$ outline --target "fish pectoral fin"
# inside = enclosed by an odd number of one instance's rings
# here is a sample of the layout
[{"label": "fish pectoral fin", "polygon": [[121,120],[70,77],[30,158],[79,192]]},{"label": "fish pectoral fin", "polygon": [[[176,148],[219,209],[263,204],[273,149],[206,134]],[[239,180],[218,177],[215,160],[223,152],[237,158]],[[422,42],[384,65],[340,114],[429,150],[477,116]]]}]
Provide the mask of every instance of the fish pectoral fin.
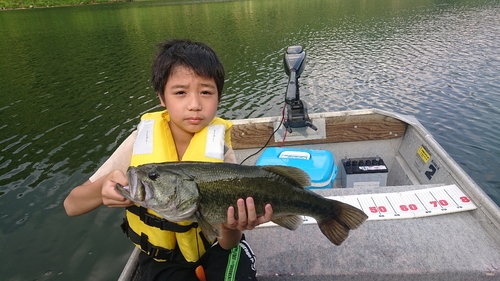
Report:
[{"label": "fish pectoral fin", "polygon": [[195,212],[195,216],[198,223],[205,237],[208,241],[212,241],[216,238],[220,238],[222,237],[221,232],[221,225],[215,226],[214,226],[207,221],[205,219],[199,212]]},{"label": "fish pectoral fin", "polygon": [[273,222],[280,226],[281,226],[290,230],[295,230],[302,224],[303,220],[302,216],[296,215],[289,215],[287,216],[286,216],[275,218],[271,221]]}]

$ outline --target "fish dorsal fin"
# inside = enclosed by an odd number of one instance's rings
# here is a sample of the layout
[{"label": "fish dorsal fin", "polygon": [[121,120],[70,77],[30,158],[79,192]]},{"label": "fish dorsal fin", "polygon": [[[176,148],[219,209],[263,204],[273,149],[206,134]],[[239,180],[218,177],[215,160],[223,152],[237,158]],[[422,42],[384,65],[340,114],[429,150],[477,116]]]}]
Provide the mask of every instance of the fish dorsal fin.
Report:
[{"label": "fish dorsal fin", "polygon": [[262,166],[262,169],[279,175],[293,180],[303,187],[312,185],[311,184],[310,178],[309,176],[306,172],[301,169],[295,167],[285,166],[274,165],[271,165],[267,166]]}]

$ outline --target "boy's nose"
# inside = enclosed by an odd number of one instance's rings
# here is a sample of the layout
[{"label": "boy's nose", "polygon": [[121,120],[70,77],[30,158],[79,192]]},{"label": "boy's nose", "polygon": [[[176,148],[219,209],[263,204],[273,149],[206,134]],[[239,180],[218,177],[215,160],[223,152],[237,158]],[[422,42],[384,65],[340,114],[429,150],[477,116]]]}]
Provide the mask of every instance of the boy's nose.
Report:
[{"label": "boy's nose", "polygon": [[201,101],[199,96],[195,94],[192,94],[189,100],[188,106],[188,110],[193,111],[199,111],[203,108],[202,107]]}]

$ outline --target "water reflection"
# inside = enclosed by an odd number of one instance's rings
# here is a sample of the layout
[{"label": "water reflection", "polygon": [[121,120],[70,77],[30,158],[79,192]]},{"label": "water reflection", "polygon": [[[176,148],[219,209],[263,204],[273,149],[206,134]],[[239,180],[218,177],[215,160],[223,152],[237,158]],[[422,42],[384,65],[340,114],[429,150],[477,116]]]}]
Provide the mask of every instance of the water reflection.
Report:
[{"label": "water reflection", "polygon": [[[0,102],[0,240],[2,244],[0,274],[2,280],[52,279],[77,280],[101,280],[116,279],[132,245],[120,234],[121,211],[102,208],[82,217],[68,219],[60,206],[71,187],[84,181],[134,128],[140,114],[160,107],[150,85],[150,66],[157,43],[168,37],[189,38],[206,42],[218,52],[226,68],[227,79],[219,114],[229,119],[278,115],[281,111],[287,78],[282,65],[282,56],[288,45],[303,45],[307,52],[307,65],[301,79],[301,95],[313,112],[368,108],[374,107],[414,115],[425,125],[452,156],[486,191],[496,202],[500,204],[500,179],[496,167],[500,166],[500,144],[497,136],[500,129],[500,45],[499,0],[463,1],[400,1],[255,0],[225,2],[209,1],[193,4],[176,1],[114,4],[4,12],[0,14],[0,52],[0,91],[2,95]],[[26,270],[24,257],[38,260]]]}]

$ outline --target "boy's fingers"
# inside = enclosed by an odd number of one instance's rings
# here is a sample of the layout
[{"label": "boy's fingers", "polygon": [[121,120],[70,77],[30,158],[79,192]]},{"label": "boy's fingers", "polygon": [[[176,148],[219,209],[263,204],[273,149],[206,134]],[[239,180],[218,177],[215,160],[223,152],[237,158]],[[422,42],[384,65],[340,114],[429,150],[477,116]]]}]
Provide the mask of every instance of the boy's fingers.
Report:
[{"label": "boy's fingers", "polygon": [[264,219],[263,223],[271,221],[273,214],[273,210],[271,204],[266,204],[265,209],[265,214],[263,216]]},{"label": "boy's fingers", "polygon": [[252,229],[255,227],[257,222],[256,221],[257,217],[255,207],[254,201],[252,197],[247,197],[249,198],[246,198],[247,219],[247,221],[246,229]]},{"label": "boy's fingers", "polygon": [[[255,205],[255,203],[252,197],[249,197],[245,199],[238,199],[236,205],[238,209],[236,212],[233,206],[228,207],[228,214],[227,219],[226,226],[233,229],[246,230],[250,230],[256,227],[257,225],[268,222],[272,219],[273,212],[271,204],[266,204],[265,209],[265,213],[261,216],[257,216]],[[237,221],[234,216],[235,212],[239,215]]]},{"label": "boy's fingers", "polygon": [[116,183],[118,183],[122,185],[123,186],[127,186],[128,184],[128,178],[122,171],[116,170],[112,172],[108,179]]},{"label": "boy's fingers", "polygon": [[130,201],[131,200],[128,200],[128,199],[123,202],[119,202],[113,203],[115,202],[110,202],[110,203],[106,205],[109,207],[127,207],[132,205],[134,203]]},{"label": "boy's fingers", "polygon": [[237,200],[238,214],[238,225],[243,228],[246,228],[247,222],[247,214],[246,210],[245,201],[241,198]]},{"label": "boy's fingers", "polygon": [[235,216],[234,218],[235,212],[233,205],[228,207],[227,215],[227,219],[226,226],[233,229],[236,227],[235,220]]}]

